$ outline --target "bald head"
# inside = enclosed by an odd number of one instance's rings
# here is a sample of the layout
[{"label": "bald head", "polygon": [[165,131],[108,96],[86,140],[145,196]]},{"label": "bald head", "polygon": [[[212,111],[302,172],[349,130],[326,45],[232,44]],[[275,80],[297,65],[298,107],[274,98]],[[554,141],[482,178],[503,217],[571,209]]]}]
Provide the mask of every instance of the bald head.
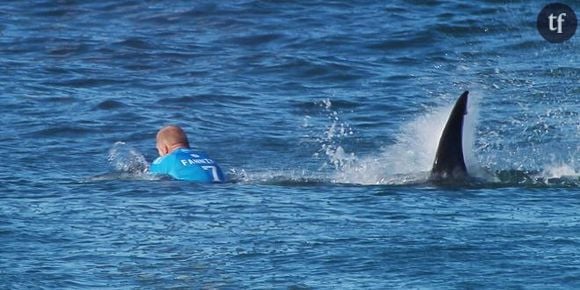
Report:
[{"label": "bald head", "polygon": [[156,140],[156,146],[160,156],[166,155],[177,149],[182,148],[189,148],[189,143],[186,135],[184,131],[179,127],[174,125],[170,125],[163,128],[157,133]]}]

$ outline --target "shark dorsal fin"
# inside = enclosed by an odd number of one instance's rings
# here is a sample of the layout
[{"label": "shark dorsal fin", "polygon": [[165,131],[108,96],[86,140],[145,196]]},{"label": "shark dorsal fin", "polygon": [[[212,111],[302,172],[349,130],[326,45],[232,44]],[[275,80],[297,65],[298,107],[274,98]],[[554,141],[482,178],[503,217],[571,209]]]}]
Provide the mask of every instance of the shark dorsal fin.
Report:
[{"label": "shark dorsal fin", "polygon": [[462,142],[463,136],[464,115],[467,114],[466,109],[469,91],[465,91],[457,100],[450,114],[440,139],[432,169],[430,178],[435,180],[448,179],[462,179],[468,176],[464,159]]}]

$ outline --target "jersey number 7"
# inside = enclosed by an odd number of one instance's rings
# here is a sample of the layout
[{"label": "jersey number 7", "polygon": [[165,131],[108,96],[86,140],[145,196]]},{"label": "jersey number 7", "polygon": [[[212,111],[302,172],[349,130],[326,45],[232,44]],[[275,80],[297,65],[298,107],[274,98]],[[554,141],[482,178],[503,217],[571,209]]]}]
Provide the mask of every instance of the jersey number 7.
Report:
[{"label": "jersey number 7", "polygon": [[221,182],[221,180],[218,174],[218,171],[216,166],[201,166],[202,169],[206,171],[211,171],[212,176],[213,178],[213,182]]}]

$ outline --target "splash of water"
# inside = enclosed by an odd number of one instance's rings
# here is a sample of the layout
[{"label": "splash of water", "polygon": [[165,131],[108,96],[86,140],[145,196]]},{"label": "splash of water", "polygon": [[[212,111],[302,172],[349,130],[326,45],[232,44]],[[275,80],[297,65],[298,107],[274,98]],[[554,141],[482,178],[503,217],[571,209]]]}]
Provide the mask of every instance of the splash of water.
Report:
[{"label": "splash of water", "polygon": [[[354,153],[347,153],[341,144],[345,138],[355,134],[348,122],[342,120],[341,114],[333,108],[331,100],[327,98],[317,103],[327,121],[322,132],[316,131],[309,132],[305,137],[318,144],[318,149],[313,155],[316,160],[322,159],[323,163],[317,170],[298,168],[286,170],[278,170],[272,169],[255,171],[238,168],[234,168],[230,169],[228,174],[230,181],[234,182],[249,183],[259,182],[257,183],[292,184],[303,185],[333,182],[324,169],[330,168],[334,172],[346,166],[350,163],[355,161],[356,157]],[[310,116],[306,115],[302,121],[301,127],[310,130],[316,127],[317,121]]]},{"label": "splash of water", "polygon": [[569,179],[580,178],[580,171],[576,165],[576,159],[579,151],[577,149],[577,152],[571,156],[569,160],[563,161],[561,160],[557,161],[555,156],[552,156],[552,162],[546,166],[544,168],[537,176],[542,178],[546,180],[559,179]]},{"label": "splash of water", "polygon": [[347,122],[343,121],[338,112],[332,109],[332,102],[327,98],[320,103],[320,105],[323,109],[330,123],[326,128],[322,136],[315,139],[320,145],[320,150],[314,155],[317,156],[321,153],[327,157],[327,163],[331,165],[335,169],[339,169],[355,161],[356,157],[354,153],[347,153],[341,145],[340,145],[343,139],[354,134],[353,130]]},{"label": "splash of water", "polygon": [[115,171],[139,175],[140,174],[145,174],[148,170],[148,163],[143,155],[137,150],[125,142],[119,141],[114,143],[110,150],[109,150],[107,159]]},{"label": "splash of water", "polygon": [[[415,119],[403,126],[397,136],[394,144],[381,148],[379,152],[358,158],[354,153],[347,153],[339,146],[335,146],[336,150],[326,152],[332,163],[337,165],[333,181],[339,183],[368,184],[405,184],[418,182],[426,180],[433,163],[439,140],[451,109],[452,105],[444,107],[436,108],[430,112]],[[472,169],[477,167],[477,161],[473,153],[475,131],[477,123],[477,101],[470,101],[464,127],[464,135],[463,144],[466,163],[468,167]]]}]

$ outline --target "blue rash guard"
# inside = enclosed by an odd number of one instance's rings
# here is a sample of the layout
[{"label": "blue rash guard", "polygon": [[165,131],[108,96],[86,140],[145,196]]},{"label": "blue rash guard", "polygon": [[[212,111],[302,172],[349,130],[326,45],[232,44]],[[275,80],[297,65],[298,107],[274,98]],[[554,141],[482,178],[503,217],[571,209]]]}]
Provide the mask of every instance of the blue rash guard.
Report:
[{"label": "blue rash guard", "polygon": [[162,157],[158,157],[150,166],[150,173],[157,174],[168,175],[179,180],[194,181],[204,183],[219,183],[224,182],[224,175],[217,163],[213,160],[209,158],[205,152],[191,150],[193,149],[180,148]]}]

